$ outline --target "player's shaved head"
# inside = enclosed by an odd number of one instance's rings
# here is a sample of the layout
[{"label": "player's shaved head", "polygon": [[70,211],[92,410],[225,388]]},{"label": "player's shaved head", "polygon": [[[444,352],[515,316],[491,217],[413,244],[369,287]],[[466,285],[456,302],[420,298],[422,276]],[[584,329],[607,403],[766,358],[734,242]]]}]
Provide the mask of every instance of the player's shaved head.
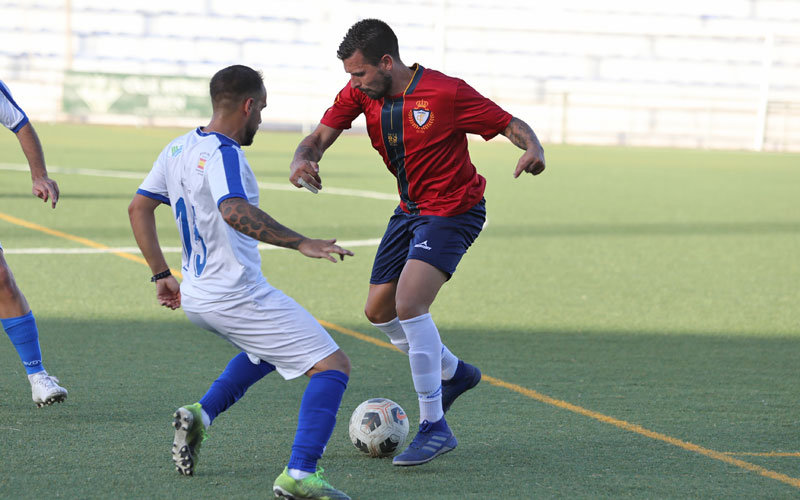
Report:
[{"label": "player's shaved head", "polygon": [[338,49],[337,56],[340,60],[345,60],[352,56],[357,50],[361,52],[368,63],[376,66],[381,58],[387,54],[400,61],[397,37],[389,26],[383,21],[376,19],[364,19],[354,24],[348,31]]},{"label": "player's shaved head", "polygon": [[262,74],[249,67],[242,65],[234,65],[225,68],[217,72],[212,78],[210,82],[210,92],[212,103],[214,110],[227,107],[234,106],[251,97],[255,98],[261,95],[264,90]]}]

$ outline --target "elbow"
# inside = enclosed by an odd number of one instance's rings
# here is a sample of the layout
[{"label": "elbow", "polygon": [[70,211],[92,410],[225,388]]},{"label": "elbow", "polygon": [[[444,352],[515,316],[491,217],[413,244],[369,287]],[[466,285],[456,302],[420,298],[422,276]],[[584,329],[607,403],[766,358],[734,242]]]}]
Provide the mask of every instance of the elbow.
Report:
[{"label": "elbow", "polygon": [[128,216],[131,221],[133,221],[136,210],[135,204],[135,200],[132,200],[128,207]]},{"label": "elbow", "polygon": [[235,229],[236,228],[235,223],[238,219],[236,212],[234,208],[236,205],[238,198],[229,198],[225,200],[218,204],[218,209],[223,220],[227,224]]},{"label": "elbow", "polygon": [[135,221],[140,219],[146,212],[146,207],[141,196],[137,194],[133,198],[128,207],[128,216],[131,223],[133,225]]}]

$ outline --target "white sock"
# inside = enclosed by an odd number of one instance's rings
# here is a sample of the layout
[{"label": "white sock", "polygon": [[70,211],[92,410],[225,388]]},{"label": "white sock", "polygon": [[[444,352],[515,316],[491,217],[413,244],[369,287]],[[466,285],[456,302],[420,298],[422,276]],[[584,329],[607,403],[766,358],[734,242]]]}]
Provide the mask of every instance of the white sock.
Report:
[{"label": "white sock", "polygon": [[[409,344],[402,326],[398,318],[395,318],[389,322],[379,324],[371,323],[377,328],[383,332],[390,340],[392,344],[408,355],[409,349]],[[446,346],[442,345],[441,358],[442,380],[450,380],[455,375],[459,360]]]},{"label": "white sock", "polygon": [[409,320],[400,321],[409,343],[409,358],[414,386],[419,398],[420,408],[420,422],[427,420],[434,423],[443,417],[441,402],[441,379],[442,371],[441,367],[442,345],[438,331],[429,313]]},{"label": "white sock", "polygon": [[201,408],[201,415],[203,424],[206,429],[211,425],[211,420],[209,416],[205,410]]},{"label": "white sock", "polygon": [[289,470],[288,468],[288,473],[293,479],[297,480],[301,480],[313,474],[309,472],[297,469],[290,468]]},{"label": "white sock", "polygon": [[373,325],[384,333],[390,340],[392,344],[405,353],[408,354],[409,350],[409,346],[407,338],[399,319],[396,316],[394,319],[386,323],[377,324],[373,323]]},{"label": "white sock", "polygon": [[449,351],[449,350],[443,343],[441,355],[442,380],[449,380],[453,378],[457,369],[459,359]]}]

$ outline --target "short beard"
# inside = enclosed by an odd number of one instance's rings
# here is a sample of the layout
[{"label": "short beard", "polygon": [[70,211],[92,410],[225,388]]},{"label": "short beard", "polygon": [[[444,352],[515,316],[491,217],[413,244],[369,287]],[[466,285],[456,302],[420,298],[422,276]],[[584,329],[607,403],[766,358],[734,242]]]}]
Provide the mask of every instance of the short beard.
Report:
[{"label": "short beard", "polygon": [[382,84],[380,88],[373,90],[362,90],[368,97],[374,100],[379,100],[387,96],[391,88],[393,82],[391,74],[387,72],[382,74],[383,78],[381,82]]},{"label": "short beard", "polygon": [[252,129],[246,128],[245,131],[244,136],[240,145],[243,146],[248,146],[253,144],[254,137],[258,130],[257,126]]}]

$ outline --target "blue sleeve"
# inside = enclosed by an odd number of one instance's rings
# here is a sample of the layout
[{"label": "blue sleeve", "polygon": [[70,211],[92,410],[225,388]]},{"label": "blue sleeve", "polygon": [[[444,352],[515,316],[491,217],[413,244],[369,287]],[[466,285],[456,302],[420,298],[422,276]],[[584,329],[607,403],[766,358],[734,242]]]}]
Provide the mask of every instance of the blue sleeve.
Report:
[{"label": "blue sleeve", "polygon": [[236,197],[249,200],[243,185],[242,178],[240,154],[238,149],[232,146],[224,145],[219,147],[220,161],[209,161],[206,165],[209,184],[217,206],[223,201],[227,199]]},{"label": "blue sleeve", "polygon": [[139,188],[136,193],[158,201],[167,205],[171,205],[169,198],[165,196],[155,193],[150,192],[146,190]]}]

